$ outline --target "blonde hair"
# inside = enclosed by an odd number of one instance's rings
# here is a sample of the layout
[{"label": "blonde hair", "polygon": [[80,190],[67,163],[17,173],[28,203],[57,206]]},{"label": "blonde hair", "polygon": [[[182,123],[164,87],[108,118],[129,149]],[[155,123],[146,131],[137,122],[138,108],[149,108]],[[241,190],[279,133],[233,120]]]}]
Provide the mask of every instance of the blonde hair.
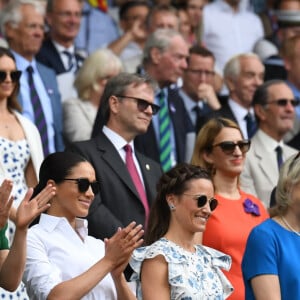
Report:
[{"label": "blonde hair", "polygon": [[99,49],[94,52],[87,57],[79,71],[74,82],[74,85],[78,93],[80,99],[89,100],[90,96],[92,90],[97,90],[98,86],[98,81],[102,79],[108,79],[108,76],[113,72],[120,73],[123,69],[121,61],[111,50],[107,49]]},{"label": "blonde hair", "polygon": [[192,157],[191,164],[199,166],[208,170],[213,174],[213,165],[204,159],[204,153],[210,153],[216,137],[221,131],[224,128],[233,128],[239,130],[242,136],[242,133],[238,125],[233,121],[229,119],[223,118],[213,118],[208,121],[201,129],[198,134],[197,137]]}]

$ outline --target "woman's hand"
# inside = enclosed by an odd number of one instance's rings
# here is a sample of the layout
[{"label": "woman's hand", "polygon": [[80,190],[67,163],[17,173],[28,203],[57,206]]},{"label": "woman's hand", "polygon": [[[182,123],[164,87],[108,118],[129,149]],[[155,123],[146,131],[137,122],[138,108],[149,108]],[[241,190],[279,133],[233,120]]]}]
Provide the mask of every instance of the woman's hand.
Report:
[{"label": "woman's hand", "polygon": [[121,275],[128,263],[132,253],[134,249],[138,248],[142,245],[143,241],[142,237],[144,233],[144,230],[142,230],[142,225],[137,225],[136,227],[136,222],[131,222],[128,226],[123,229],[119,228],[112,238],[104,240],[105,244],[105,253],[106,251],[105,257],[111,261],[115,267],[111,273],[113,277],[117,277]]},{"label": "woman's hand", "polygon": [[31,200],[30,199],[33,192],[33,188],[29,188],[24,198],[20,204],[17,210],[16,221],[16,227],[20,229],[26,229],[29,225],[37,216],[50,207],[49,201],[55,194],[56,188],[51,185],[47,185],[38,195]]},{"label": "woman's hand", "polygon": [[12,180],[6,179],[4,179],[0,187],[0,229],[1,229],[6,225],[13,202],[13,198],[14,197],[10,196],[13,186],[13,184]]}]

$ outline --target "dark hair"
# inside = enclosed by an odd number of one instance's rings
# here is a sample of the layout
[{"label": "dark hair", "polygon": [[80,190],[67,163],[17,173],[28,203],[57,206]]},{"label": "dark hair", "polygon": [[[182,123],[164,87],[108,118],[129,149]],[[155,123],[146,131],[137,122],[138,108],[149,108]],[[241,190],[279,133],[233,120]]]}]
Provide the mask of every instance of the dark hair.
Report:
[{"label": "dark hair", "polygon": [[132,8],[135,7],[142,6],[147,7],[150,11],[150,6],[147,1],[141,0],[130,0],[132,1],[127,1],[123,4],[121,6],[119,12],[119,16],[120,20],[125,19],[126,19],[127,12]]},{"label": "dark hair", "polygon": [[100,111],[102,116],[103,124],[101,124],[101,127],[108,122],[110,116],[110,112],[109,101],[110,97],[114,95],[123,95],[126,93],[127,89],[130,85],[137,86],[144,84],[148,84],[152,88],[154,93],[155,87],[155,82],[149,76],[145,75],[133,74],[124,72],[119,74],[108,80],[101,98],[101,102]]},{"label": "dark hair", "polygon": [[[189,55],[193,54],[198,55],[204,57],[211,57],[215,62],[215,58],[213,53],[209,50],[208,49],[197,44],[195,45],[193,45],[189,50]],[[189,58],[187,60],[189,63]]]},{"label": "dark hair", "polygon": [[167,195],[173,194],[176,195],[181,195],[189,188],[188,184],[191,180],[198,179],[206,179],[212,181],[210,174],[204,169],[197,166],[185,163],[181,163],[176,166],[169,171],[162,175],[157,185],[157,195],[154,203],[151,208],[149,219],[148,227],[145,236],[145,244],[149,245],[153,243],[163,236],[168,231],[171,216],[170,209],[166,200]]},{"label": "dark hair", "polygon": [[[7,107],[10,112],[13,108],[14,109],[18,111],[21,112],[21,107],[17,99],[17,94],[18,96],[20,86],[19,82],[15,82],[15,87],[11,95],[8,97],[7,102]],[[8,49],[4,47],[0,47],[0,58],[4,56],[7,56],[13,60],[16,65],[15,59],[11,51]]]}]

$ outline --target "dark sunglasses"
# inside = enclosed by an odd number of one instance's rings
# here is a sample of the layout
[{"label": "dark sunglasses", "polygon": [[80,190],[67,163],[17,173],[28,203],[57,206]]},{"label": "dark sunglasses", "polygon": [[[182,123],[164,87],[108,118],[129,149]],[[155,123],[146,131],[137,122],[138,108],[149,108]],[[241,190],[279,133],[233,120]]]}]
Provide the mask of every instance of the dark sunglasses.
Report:
[{"label": "dark sunglasses", "polygon": [[115,95],[116,97],[121,98],[125,98],[134,100],[137,104],[138,110],[142,112],[146,110],[150,105],[152,110],[152,115],[156,115],[158,112],[160,108],[160,106],[153,103],[151,103],[143,99],[129,96],[121,95]]},{"label": "dark sunglasses", "polygon": [[95,181],[91,182],[86,178],[80,178],[74,179],[70,178],[66,178],[63,180],[70,181],[75,181],[78,186],[78,188],[79,192],[83,193],[87,191],[89,188],[91,186],[93,193],[96,194],[100,191],[100,187],[99,182]]},{"label": "dark sunglasses", "polygon": [[8,72],[4,71],[0,71],[0,83],[3,83],[6,79],[8,74],[9,74],[12,82],[14,83],[18,82],[21,76],[22,72],[20,71],[14,71]]},{"label": "dark sunglasses", "polygon": [[235,149],[237,145],[242,153],[246,153],[250,148],[251,142],[250,140],[240,140],[242,141],[235,142],[229,141],[225,141],[214,145],[211,147],[215,147],[219,146],[224,153],[229,155],[233,153],[235,150]]},{"label": "dark sunglasses", "polygon": [[192,196],[196,201],[197,199],[197,206],[200,208],[206,205],[207,201],[209,201],[210,210],[212,211],[215,210],[218,205],[218,200],[214,198],[208,199],[206,195],[197,195],[185,194],[185,193],[182,195]]},{"label": "dark sunglasses", "polygon": [[299,99],[286,99],[282,98],[284,99],[279,99],[272,101],[271,101],[266,104],[276,104],[278,106],[283,107],[287,106],[288,102],[294,107],[298,106],[300,103]]}]

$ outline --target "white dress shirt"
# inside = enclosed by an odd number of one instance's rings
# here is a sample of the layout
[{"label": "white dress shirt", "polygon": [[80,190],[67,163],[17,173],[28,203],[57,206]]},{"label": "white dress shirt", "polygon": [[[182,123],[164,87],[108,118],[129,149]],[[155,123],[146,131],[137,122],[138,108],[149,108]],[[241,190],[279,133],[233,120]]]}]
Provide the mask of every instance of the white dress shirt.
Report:
[{"label": "white dress shirt", "polygon": [[240,9],[235,13],[230,6],[223,0],[218,0],[206,5],[205,6],[203,12],[203,43],[208,49],[214,53],[216,60],[216,68],[222,71],[226,63],[232,56],[242,53],[252,52],[254,46],[257,41],[263,37],[264,33],[262,24],[258,16],[249,11]]},{"label": "white dress shirt", "polygon": [[[104,243],[100,240],[87,235],[87,221],[83,219],[76,219],[76,232],[71,226],[66,218],[57,217],[45,214],[42,214],[38,224],[29,229],[27,239],[27,257],[23,280],[26,286],[28,294],[31,300],[42,300],[47,298],[51,290],[60,283],[80,275],[86,271],[105,256]],[[108,274],[86,295],[81,299],[88,300],[93,300],[106,299],[117,300],[115,286],[110,274]]]}]

